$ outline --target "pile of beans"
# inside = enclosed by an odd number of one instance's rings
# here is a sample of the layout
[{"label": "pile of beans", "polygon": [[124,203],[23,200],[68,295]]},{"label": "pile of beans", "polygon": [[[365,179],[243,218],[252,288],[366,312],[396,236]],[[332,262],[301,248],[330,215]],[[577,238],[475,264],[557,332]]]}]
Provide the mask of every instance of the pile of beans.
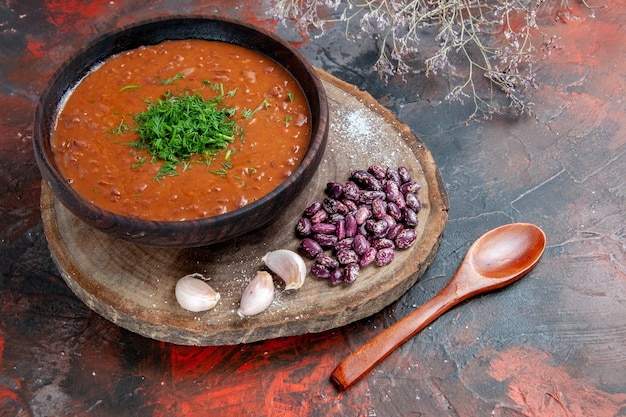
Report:
[{"label": "pile of beans", "polygon": [[415,228],[418,223],[418,213],[421,208],[421,203],[417,195],[421,185],[412,180],[409,171],[404,167],[392,168],[373,165],[366,170],[356,170],[352,172],[348,181],[344,183],[329,182],[325,190],[326,196],[322,201],[316,201],[306,208],[296,227],[296,232],[301,239],[300,248],[307,256],[315,260],[311,268],[311,273],[316,277],[328,279],[334,285],[353,282],[359,277],[360,269],[372,264],[383,267],[394,260],[395,249],[408,249],[416,240]]}]

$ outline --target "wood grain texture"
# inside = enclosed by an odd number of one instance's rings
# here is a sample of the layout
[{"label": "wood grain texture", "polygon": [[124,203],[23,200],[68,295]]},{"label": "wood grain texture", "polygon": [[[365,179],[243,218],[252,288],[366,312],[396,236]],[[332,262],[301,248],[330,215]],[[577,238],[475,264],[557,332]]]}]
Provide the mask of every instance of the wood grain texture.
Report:
[{"label": "wood grain texture", "polygon": [[[52,196],[46,184],[42,184],[41,208],[44,228],[52,255],[66,283],[85,304],[117,325],[150,338],[179,344],[204,346],[245,343],[285,336],[319,332],[345,325],[377,312],[400,297],[416,282],[433,260],[439,246],[448,215],[448,202],[438,169],[429,151],[410,131],[368,94],[319,70],[329,101],[331,125],[328,144],[324,158],[314,178],[301,195],[285,208],[276,222],[255,232],[218,246],[183,249],[160,248],[136,245],[110,237],[82,223]],[[235,313],[242,291],[258,270],[263,269],[261,258],[267,251],[283,248],[297,250],[298,242],[294,233],[295,225],[303,210],[311,201],[322,198],[327,181],[346,181],[351,170],[365,168],[372,164],[408,167],[414,179],[423,185],[419,195],[424,205],[419,215],[418,240],[410,249],[396,252],[395,262],[383,268],[372,266],[363,269],[359,279],[350,286],[331,287],[328,282],[309,276],[303,287],[296,291],[278,290],[274,302],[266,311],[256,316],[242,319]],[[221,294],[221,300],[214,310],[201,313],[187,312],[177,304],[174,294],[174,287],[178,278],[197,271],[210,279],[209,284]]]}]

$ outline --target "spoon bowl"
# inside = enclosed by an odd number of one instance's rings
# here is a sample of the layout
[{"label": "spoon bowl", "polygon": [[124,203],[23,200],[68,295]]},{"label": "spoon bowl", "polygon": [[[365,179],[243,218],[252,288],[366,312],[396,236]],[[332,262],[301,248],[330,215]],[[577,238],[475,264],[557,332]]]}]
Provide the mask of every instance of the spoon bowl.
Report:
[{"label": "spoon bowl", "polygon": [[545,236],[539,227],[525,223],[514,223],[494,229],[486,233],[473,244],[465,257],[472,261],[472,266],[475,272],[487,278],[503,279],[509,277],[519,277],[520,273],[524,274],[528,272],[528,268],[534,266],[539,259],[545,246]]},{"label": "spoon bowl", "polygon": [[538,262],[545,248],[546,236],[539,227],[528,223],[513,223],[496,228],[484,234],[472,244],[453,278],[437,295],[409,314],[386,329],[343,360],[332,373],[331,378],[341,389],[346,389],[385,358],[394,350],[452,307],[473,296],[506,286],[527,274]]}]

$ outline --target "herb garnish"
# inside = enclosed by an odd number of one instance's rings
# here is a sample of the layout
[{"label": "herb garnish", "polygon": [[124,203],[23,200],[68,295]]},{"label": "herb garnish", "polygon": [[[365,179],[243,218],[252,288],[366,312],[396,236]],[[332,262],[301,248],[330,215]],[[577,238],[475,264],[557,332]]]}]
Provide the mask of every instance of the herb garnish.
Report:
[{"label": "herb garnish", "polygon": [[125,117],[122,117],[120,123],[109,131],[108,134],[113,135],[121,135],[125,132],[133,129],[132,128],[132,127],[126,124],[125,121]]},{"label": "herb garnish", "polygon": [[139,135],[139,140],[128,145],[147,150],[152,156],[152,162],[159,160],[166,161],[157,175],[157,180],[167,175],[177,175],[175,166],[194,155],[210,157],[226,147],[235,140],[235,135],[238,134],[236,120],[232,119],[236,109],[227,107],[220,96],[205,100],[199,93],[175,95],[168,91],[163,97],[154,102],[147,100],[148,108],[143,112],[135,116],[136,131]]},{"label": "herb garnish", "polygon": [[238,90],[238,87],[232,90],[227,93],[227,97],[231,98],[234,97],[234,96]]},{"label": "herb garnish", "polygon": [[160,79],[160,82],[159,80],[158,85],[169,85],[174,83],[174,82],[184,78],[184,74],[185,73],[181,72],[168,79]]},{"label": "herb garnish", "polygon": [[247,119],[251,118],[254,114],[263,108],[269,109],[267,108],[271,107],[271,103],[269,101],[268,97],[265,97],[263,101],[258,105],[256,109],[253,110],[249,109],[244,109],[242,112],[243,117]]},{"label": "herb garnish", "polygon": [[225,168],[218,168],[220,169],[209,171],[213,174],[218,175],[222,177],[226,177],[227,173],[228,175],[228,170]]},{"label": "herb garnish", "polygon": [[145,162],[147,158],[145,157],[140,157],[135,163],[131,165],[131,168],[134,169],[139,167],[143,165]]},{"label": "herb garnish", "polygon": [[120,92],[131,89],[138,89],[142,87],[139,85],[127,85],[119,89]]}]

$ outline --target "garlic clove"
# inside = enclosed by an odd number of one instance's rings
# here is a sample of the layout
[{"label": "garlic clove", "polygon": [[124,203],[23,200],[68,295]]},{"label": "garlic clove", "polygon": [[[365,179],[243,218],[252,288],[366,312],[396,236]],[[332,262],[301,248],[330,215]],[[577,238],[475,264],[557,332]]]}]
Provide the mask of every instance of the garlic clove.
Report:
[{"label": "garlic clove", "polygon": [[236,313],[241,317],[255,315],[260,313],[266,309],[272,302],[274,298],[274,283],[271,275],[265,271],[258,271],[255,277],[243,291],[239,308]]},{"label": "garlic clove", "polygon": [[198,312],[208,310],[214,308],[220,299],[220,294],[212,289],[204,280],[205,279],[200,273],[194,273],[183,277],[179,279],[175,287],[175,295],[178,302],[184,309],[194,312]]},{"label": "garlic clove", "polygon": [[263,257],[262,260],[270,270],[284,280],[286,285],[285,290],[296,289],[300,288],[304,283],[307,273],[307,267],[302,257],[293,251],[285,249],[280,249],[266,253]]}]

